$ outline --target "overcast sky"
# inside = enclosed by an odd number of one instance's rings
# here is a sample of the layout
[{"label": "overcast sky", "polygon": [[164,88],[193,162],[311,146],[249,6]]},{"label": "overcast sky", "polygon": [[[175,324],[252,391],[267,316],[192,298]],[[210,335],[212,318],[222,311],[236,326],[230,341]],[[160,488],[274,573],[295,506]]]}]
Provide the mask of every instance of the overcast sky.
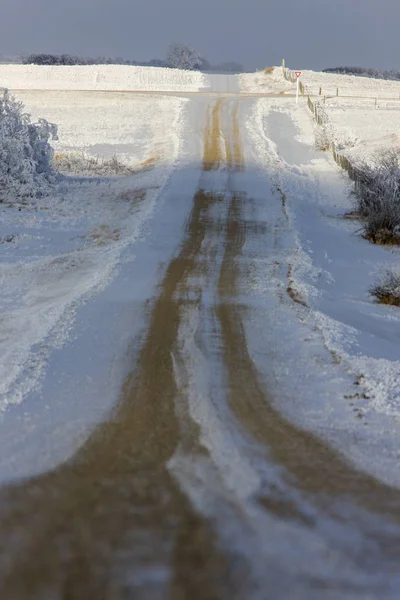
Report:
[{"label": "overcast sky", "polygon": [[400,0],[66,0],[0,0],[0,55],[40,52],[64,53],[92,56],[104,55],[135,60],[148,60],[152,58],[164,58],[168,45],[176,40],[193,46],[212,63],[234,60],[254,69],[273,64],[279,64],[283,55],[289,67],[315,69],[345,64],[400,69],[400,38],[398,31],[400,20]]}]

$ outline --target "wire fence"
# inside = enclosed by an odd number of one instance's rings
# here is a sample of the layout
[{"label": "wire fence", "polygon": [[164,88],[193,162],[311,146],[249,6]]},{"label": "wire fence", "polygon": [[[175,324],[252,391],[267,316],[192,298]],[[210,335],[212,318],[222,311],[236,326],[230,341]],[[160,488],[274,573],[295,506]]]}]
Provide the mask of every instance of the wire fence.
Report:
[{"label": "wire fence", "polygon": [[[357,186],[357,178],[358,180],[357,170],[355,167],[347,157],[339,153],[337,150],[334,142],[330,142],[328,147],[332,150],[332,154],[335,161],[341,168],[347,172],[349,176],[355,183]],[[308,95],[307,106],[313,114],[316,122],[318,126],[322,127],[328,125],[328,120],[326,114],[323,108],[319,102],[313,102]]]},{"label": "wire fence", "polygon": [[[358,177],[356,168],[347,157],[339,153],[336,148],[334,141],[329,142],[329,148],[332,152],[333,157],[336,163],[349,174],[350,179],[354,181],[356,186]],[[328,120],[322,104],[325,100],[314,103],[308,95],[307,102],[308,108],[310,109],[318,126],[322,127],[328,125]],[[285,68],[285,64],[283,59],[282,64],[282,70],[284,78],[292,83],[296,83],[297,79],[295,72]],[[300,80],[300,92],[304,97],[305,93],[305,88]]]}]

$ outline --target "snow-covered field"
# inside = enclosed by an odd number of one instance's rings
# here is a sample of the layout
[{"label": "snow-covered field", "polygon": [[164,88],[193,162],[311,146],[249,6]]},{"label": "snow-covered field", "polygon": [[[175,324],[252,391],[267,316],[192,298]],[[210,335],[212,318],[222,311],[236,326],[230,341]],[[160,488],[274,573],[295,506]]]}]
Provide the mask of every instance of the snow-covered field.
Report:
[{"label": "snow-covered field", "polygon": [[239,75],[240,86],[243,92],[254,93],[258,93],[262,92],[269,93],[282,93],[295,91],[295,86],[290,82],[284,79],[282,75],[282,70],[277,67],[268,71],[270,72],[259,71],[255,73],[246,73]]},{"label": "snow-covered field", "polygon": [[400,100],[396,101],[379,100],[375,105],[375,100],[369,99],[361,99],[353,100],[337,98],[331,98],[326,100],[323,108],[327,118],[329,135],[335,142],[341,153],[352,159],[369,159],[376,151],[400,146]]},{"label": "snow-covered field", "polygon": [[321,87],[321,95],[336,95],[338,89],[339,96],[356,96],[377,98],[399,99],[400,89],[400,81],[394,81],[346,75],[318,72],[307,70],[302,71],[302,80],[307,94],[318,95]]},{"label": "snow-covered field", "polygon": [[199,71],[190,71],[153,67],[128,66],[116,65],[81,66],[77,67],[63,66],[11,65],[0,65],[0,86],[14,90],[26,89],[57,90],[78,90],[109,91],[119,90],[134,91],[196,91],[205,86],[208,79]]}]

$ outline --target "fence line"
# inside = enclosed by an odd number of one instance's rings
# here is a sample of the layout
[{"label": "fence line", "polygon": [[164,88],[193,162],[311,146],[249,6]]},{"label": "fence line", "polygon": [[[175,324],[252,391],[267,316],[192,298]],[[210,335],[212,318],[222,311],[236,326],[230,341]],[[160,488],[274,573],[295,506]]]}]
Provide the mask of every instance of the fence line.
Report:
[{"label": "fence line", "polygon": [[[292,83],[296,83],[297,82],[297,78],[294,71],[290,69],[286,69],[285,66],[285,62],[283,58],[282,63],[282,67],[283,77],[288,81]],[[299,88],[300,94],[304,96],[305,94],[305,89],[303,84],[300,80],[299,84]]]},{"label": "fence line", "polygon": [[[348,158],[337,151],[336,147],[334,142],[330,142],[329,146],[332,151],[332,154],[335,161],[341,168],[347,172],[351,180],[353,180],[357,186],[358,177],[357,170]],[[324,112],[319,110],[319,103],[315,102],[311,100],[310,96],[308,96],[307,104],[310,110],[313,114],[316,122],[318,126],[322,126],[327,125],[328,121]]]},{"label": "fence line", "polygon": [[[333,158],[340,167],[347,172],[350,179],[354,181],[356,186],[358,178],[356,169],[349,159],[345,156],[339,153],[337,150],[334,142],[330,142],[329,147],[332,151]],[[320,103],[312,101],[309,95],[308,96],[307,103],[308,107],[313,114],[315,120],[318,126],[323,126],[328,124],[325,112],[319,108]],[[285,68],[285,61],[282,59],[282,70],[284,78],[288,81],[295,83],[297,79],[294,71]],[[305,93],[305,88],[300,80],[300,92],[304,97]]]}]

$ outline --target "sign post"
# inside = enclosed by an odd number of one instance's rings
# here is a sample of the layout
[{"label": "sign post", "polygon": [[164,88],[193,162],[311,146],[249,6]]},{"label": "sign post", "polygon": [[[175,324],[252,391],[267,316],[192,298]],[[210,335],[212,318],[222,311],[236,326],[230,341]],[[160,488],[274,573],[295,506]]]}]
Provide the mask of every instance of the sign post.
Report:
[{"label": "sign post", "polygon": [[297,80],[296,98],[296,104],[298,104],[299,97],[300,81],[300,77],[302,74],[302,72],[300,71],[295,71],[295,73]]}]

